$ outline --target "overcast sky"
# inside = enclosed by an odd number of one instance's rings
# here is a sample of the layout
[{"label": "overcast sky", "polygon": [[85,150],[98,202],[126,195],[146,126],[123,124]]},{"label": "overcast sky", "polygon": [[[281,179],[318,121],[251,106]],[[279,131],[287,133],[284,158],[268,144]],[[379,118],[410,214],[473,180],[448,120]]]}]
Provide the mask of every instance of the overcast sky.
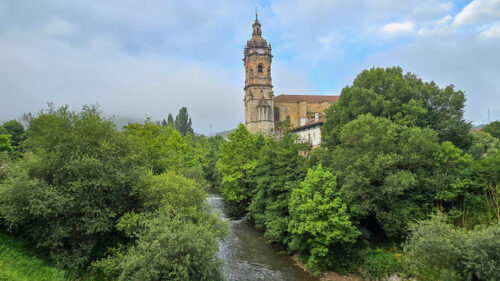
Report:
[{"label": "overcast sky", "polygon": [[452,84],[467,94],[465,118],[476,124],[488,122],[488,108],[491,113],[491,120],[500,119],[500,0],[447,1],[433,0],[295,0],[255,1],[215,0],[192,1],[156,0],[141,1],[123,0],[110,1],[102,0],[0,0],[0,121],[14,119],[27,112],[37,112],[49,102],[59,105],[69,104],[72,109],[80,109],[83,104],[99,104],[106,115],[141,120],[150,115],[156,121],[166,118],[169,112],[176,114],[180,107],[187,106],[196,132],[209,133],[211,123],[212,132],[233,128],[244,121],[244,70],[242,62],[244,44],[250,38],[255,6],[258,6],[264,37],[272,44],[274,57],[272,74],[275,94],[339,94],[344,86],[350,84],[361,70],[374,66],[400,65],[405,72],[413,72],[426,81],[434,80],[441,86]]}]

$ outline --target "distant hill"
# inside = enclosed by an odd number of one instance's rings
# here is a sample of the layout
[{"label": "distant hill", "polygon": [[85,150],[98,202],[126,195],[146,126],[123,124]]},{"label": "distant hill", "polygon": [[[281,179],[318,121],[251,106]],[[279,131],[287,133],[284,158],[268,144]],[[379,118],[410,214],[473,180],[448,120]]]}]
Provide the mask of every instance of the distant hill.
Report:
[{"label": "distant hill", "polygon": [[213,135],[219,135],[225,138],[227,138],[227,135],[235,130],[236,129],[229,129],[231,130],[226,130],[219,132]]},{"label": "distant hill", "polygon": [[473,131],[478,130],[482,128],[488,124],[479,124],[477,125],[473,125],[472,129]]},{"label": "distant hill", "polygon": [[145,119],[146,118],[142,119],[131,117],[118,116],[120,117],[113,116],[115,117],[111,117],[114,122],[119,130],[123,129],[122,128],[130,123],[143,123]]}]

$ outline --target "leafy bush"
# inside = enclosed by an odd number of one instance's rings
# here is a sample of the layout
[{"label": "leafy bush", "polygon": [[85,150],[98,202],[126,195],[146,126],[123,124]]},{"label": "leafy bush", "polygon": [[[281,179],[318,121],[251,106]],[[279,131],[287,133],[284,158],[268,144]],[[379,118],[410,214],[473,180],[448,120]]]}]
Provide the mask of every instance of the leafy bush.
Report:
[{"label": "leafy bush", "polygon": [[353,225],[345,203],[344,203],[339,195],[336,184],[336,179],[330,172],[324,171],[320,165],[315,169],[310,169],[300,187],[293,190],[289,204],[290,218],[289,229],[292,239],[290,246],[291,250],[298,251],[300,255],[308,257],[306,266],[311,269],[316,273],[322,267],[333,267],[340,256],[335,253],[342,252],[343,247],[349,248],[355,243],[360,231]]},{"label": "leafy bush", "polygon": [[465,257],[464,261],[465,269],[469,278],[473,280],[480,280],[489,281],[500,280],[500,223],[492,226],[474,231],[469,231],[467,238],[467,242],[465,245]]},{"label": "leafy bush", "polygon": [[139,149],[129,138],[117,131],[111,121],[101,118],[98,108],[85,106],[79,113],[69,111],[66,107],[56,109],[51,107],[35,116],[26,116],[29,123],[25,145],[27,151],[20,161],[8,164],[6,168],[6,179],[0,185],[0,217],[10,229],[22,234],[39,247],[49,250],[53,258],[63,267],[74,269],[84,268],[94,259],[102,256],[106,248],[121,240],[122,234],[114,227],[118,219],[137,205],[137,199],[130,194],[143,170]]},{"label": "leafy bush", "polygon": [[143,204],[143,213],[128,213],[120,219],[118,226],[127,236],[136,242],[115,248],[110,256],[95,263],[94,268],[103,272],[106,276],[120,280],[150,280],[154,281],[169,280],[174,281],[179,280],[204,280],[211,281],[222,280],[221,263],[217,255],[218,251],[218,241],[227,233],[227,225],[221,221],[217,215],[208,213],[205,193],[196,181],[189,179],[170,171],[160,175],[147,174],[142,177],[136,191]]},{"label": "leafy bush", "polygon": [[131,215],[124,217],[121,223],[123,228],[129,228],[128,235],[134,236],[137,240],[132,246],[117,248],[111,256],[94,264],[94,268],[101,271],[110,278],[119,280],[184,281],[213,281],[222,280],[221,263],[217,255],[218,251],[218,238],[223,236],[226,225],[221,225],[218,217],[211,215],[206,215],[198,221],[187,220],[171,211],[160,211],[148,216]]},{"label": "leafy bush", "polygon": [[437,215],[430,220],[422,221],[417,224],[410,225],[410,234],[405,249],[405,253],[408,260],[409,271],[415,275],[418,280],[426,281],[451,280],[463,280],[461,264],[464,253],[463,246],[465,243],[465,238],[462,232],[457,230],[453,226],[446,223],[446,217],[443,215]]},{"label": "leafy bush", "polygon": [[446,223],[446,217],[442,215],[436,215],[432,219],[420,222],[411,226],[411,231],[405,249],[407,260],[407,269],[419,280],[425,281],[478,280],[499,280],[500,276],[500,225],[493,225],[485,228],[473,230],[466,230],[462,228],[458,228]]},{"label": "leafy bush", "polygon": [[364,257],[363,268],[370,277],[377,279],[381,277],[386,277],[392,273],[401,272],[402,270],[402,264],[397,258],[396,260],[395,254],[392,253],[380,248],[374,249],[376,250],[368,249],[360,254]]}]

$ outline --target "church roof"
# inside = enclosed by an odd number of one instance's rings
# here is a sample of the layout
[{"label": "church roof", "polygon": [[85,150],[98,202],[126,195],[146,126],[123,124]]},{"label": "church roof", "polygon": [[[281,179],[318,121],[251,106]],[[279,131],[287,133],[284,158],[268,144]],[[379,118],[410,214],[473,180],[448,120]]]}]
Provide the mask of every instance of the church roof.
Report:
[{"label": "church roof", "polygon": [[305,101],[309,103],[314,103],[329,102],[333,103],[338,101],[339,97],[340,96],[330,95],[290,95],[283,94],[276,96],[273,98],[275,102],[288,103],[295,103],[303,101]]},{"label": "church roof", "polygon": [[296,132],[308,129],[312,127],[319,126],[317,125],[322,126],[322,124],[327,120],[324,118],[318,118],[320,119],[316,121],[315,119],[310,120],[303,125],[295,128],[290,131],[295,132]]}]

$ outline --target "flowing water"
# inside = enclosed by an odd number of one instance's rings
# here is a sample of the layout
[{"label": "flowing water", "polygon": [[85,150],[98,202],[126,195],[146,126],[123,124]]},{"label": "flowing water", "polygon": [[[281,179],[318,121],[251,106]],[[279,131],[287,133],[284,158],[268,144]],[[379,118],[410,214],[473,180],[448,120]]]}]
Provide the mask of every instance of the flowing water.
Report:
[{"label": "flowing water", "polygon": [[[224,274],[227,281],[255,281],[259,280],[266,281],[312,281],[316,279],[294,265],[290,257],[278,254],[278,250],[266,244],[262,233],[253,228],[251,224],[244,218],[243,219],[230,221],[230,234],[225,240],[220,242],[220,247],[219,254],[224,263]],[[224,217],[224,204],[222,198],[212,194],[208,199],[209,203],[216,211],[220,211]]]}]

